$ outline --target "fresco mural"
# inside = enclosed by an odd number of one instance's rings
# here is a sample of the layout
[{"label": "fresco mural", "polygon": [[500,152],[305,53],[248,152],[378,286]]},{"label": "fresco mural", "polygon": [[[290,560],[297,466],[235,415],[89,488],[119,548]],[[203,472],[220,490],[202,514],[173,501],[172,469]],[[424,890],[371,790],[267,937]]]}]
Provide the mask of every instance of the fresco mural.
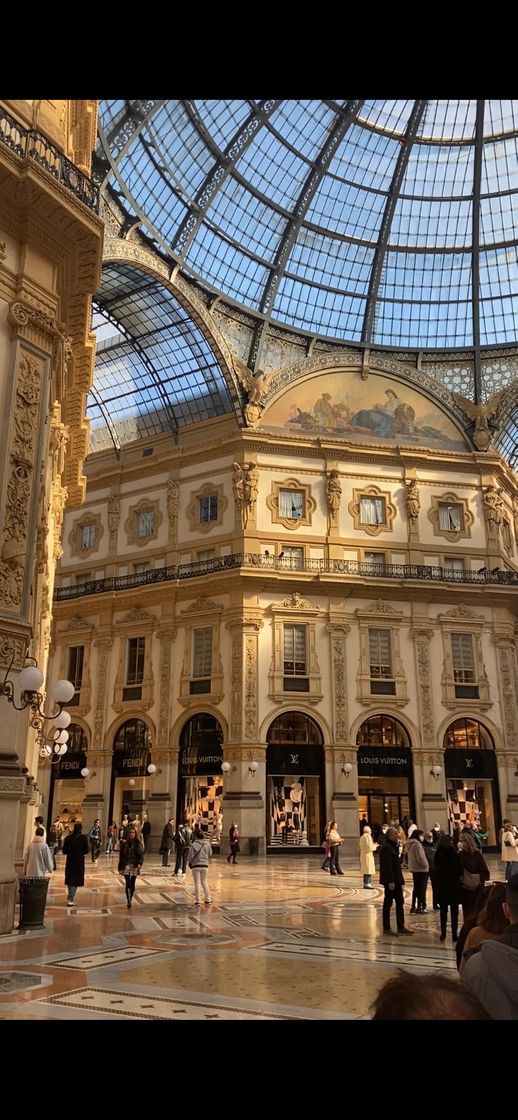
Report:
[{"label": "fresco mural", "polygon": [[328,372],[295,383],[280,397],[266,408],[261,418],[261,428],[288,430],[294,434],[342,436],[355,442],[387,440],[462,451],[470,448],[460,431],[444,412],[427,398],[407,385],[381,375],[371,374],[365,381],[356,373],[336,372]]}]

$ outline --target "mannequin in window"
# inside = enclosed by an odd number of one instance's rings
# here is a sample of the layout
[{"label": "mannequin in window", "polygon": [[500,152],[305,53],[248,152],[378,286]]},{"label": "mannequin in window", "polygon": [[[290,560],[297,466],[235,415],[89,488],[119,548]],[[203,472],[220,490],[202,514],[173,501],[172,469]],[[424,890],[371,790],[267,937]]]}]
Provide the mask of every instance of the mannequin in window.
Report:
[{"label": "mannequin in window", "polygon": [[301,807],[303,792],[303,788],[298,778],[291,787],[290,792],[293,813],[292,818],[292,822],[294,833],[294,840],[297,845],[300,840],[301,818]]},{"label": "mannequin in window", "polygon": [[143,818],[141,834],[141,839],[143,846],[145,852],[148,846],[148,840],[151,830],[151,825],[149,821],[147,813],[143,813]]}]

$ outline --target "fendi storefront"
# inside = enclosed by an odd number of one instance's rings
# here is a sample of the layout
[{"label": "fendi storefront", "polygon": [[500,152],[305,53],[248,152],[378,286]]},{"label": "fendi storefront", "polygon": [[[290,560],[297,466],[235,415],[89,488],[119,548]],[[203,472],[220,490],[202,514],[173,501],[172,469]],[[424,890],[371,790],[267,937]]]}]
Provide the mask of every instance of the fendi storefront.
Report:
[{"label": "fendi storefront", "polygon": [[409,817],[415,820],[415,805],[411,746],[408,734],[402,724],[390,715],[376,715],[368,718],[362,725],[357,736],[358,752],[357,756],[359,793],[358,799],[359,819],[365,814],[372,827]]}]

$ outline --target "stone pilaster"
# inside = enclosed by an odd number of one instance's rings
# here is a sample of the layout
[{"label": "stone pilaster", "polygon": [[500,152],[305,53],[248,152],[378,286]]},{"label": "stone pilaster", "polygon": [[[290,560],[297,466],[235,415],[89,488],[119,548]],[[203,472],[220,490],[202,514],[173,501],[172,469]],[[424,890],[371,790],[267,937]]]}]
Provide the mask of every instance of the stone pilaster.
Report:
[{"label": "stone pilaster", "polygon": [[330,635],[332,675],[331,676],[332,688],[333,720],[334,738],[337,744],[348,742],[349,734],[346,657],[346,641],[347,635],[350,631],[350,626],[344,622],[332,621],[327,626],[327,630]]},{"label": "stone pilaster", "polygon": [[103,733],[105,722],[106,695],[110,654],[114,640],[110,637],[96,639],[93,644],[99,651],[99,656],[97,670],[97,684],[94,717],[93,747],[97,749],[103,747]]},{"label": "stone pilaster", "polygon": [[518,718],[516,648],[514,642],[513,627],[511,623],[508,627],[500,627],[493,632],[492,640],[496,648],[499,687],[502,716],[502,732],[507,750],[517,752],[518,748]]},{"label": "stone pilaster", "polygon": [[160,642],[160,660],[159,709],[157,735],[157,748],[167,748],[169,740],[169,735],[171,684],[172,644],[176,637],[177,631],[174,626],[161,626],[156,631],[156,636]]},{"label": "stone pilaster", "polygon": [[418,697],[421,731],[421,737],[423,746],[431,748],[435,745],[435,726],[433,716],[433,697],[430,652],[430,643],[434,636],[434,630],[424,627],[413,627],[410,631],[410,635],[414,639],[418,688]]}]

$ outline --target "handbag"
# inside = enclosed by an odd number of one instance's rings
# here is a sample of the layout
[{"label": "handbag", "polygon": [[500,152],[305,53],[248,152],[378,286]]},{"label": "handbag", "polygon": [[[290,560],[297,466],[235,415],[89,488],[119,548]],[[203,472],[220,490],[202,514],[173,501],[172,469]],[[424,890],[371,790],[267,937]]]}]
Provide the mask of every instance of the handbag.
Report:
[{"label": "handbag", "polygon": [[474,891],[478,889],[480,885],[480,874],[471,872],[466,869],[464,869],[461,880],[463,888],[469,891]]}]

